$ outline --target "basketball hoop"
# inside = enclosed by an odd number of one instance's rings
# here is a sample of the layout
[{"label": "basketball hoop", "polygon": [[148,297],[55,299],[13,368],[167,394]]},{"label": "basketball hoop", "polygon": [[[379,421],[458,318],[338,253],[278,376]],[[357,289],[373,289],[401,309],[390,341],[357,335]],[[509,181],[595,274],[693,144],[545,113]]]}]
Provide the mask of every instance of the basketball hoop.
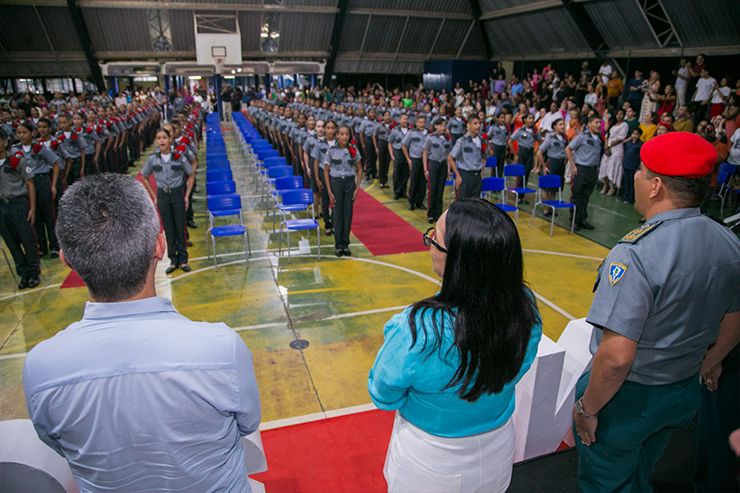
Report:
[{"label": "basketball hoop", "polygon": [[215,66],[216,74],[222,75],[221,74],[223,73],[224,59],[225,58],[217,57],[219,58],[215,58]]}]

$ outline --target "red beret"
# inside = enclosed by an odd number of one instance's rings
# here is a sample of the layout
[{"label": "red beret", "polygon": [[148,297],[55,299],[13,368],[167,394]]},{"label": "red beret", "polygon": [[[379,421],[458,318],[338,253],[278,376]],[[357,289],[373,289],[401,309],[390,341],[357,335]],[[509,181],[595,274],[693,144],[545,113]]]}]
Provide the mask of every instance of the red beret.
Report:
[{"label": "red beret", "polygon": [[642,147],[640,153],[641,160],[645,167],[654,173],[666,176],[692,178],[703,178],[711,173],[718,159],[718,154],[713,145],[698,135],[687,132],[670,132],[650,139]]}]

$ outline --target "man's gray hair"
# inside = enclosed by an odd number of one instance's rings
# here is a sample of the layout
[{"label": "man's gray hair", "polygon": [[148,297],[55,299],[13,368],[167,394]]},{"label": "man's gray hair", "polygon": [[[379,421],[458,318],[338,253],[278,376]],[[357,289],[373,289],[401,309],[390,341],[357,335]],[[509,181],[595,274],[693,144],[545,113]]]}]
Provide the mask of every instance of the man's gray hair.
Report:
[{"label": "man's gray hair", "polygon": [[145,188],[132,177],[125,175],[105,173],[91,176],[78,181],[67,190],[61,199],[56,227],[56,233],[65,258],[70,265],[86,283],[94,300],[107,302],[118,301],[132,297],[143,289],[152,262],[160,226],[156,209]]}]

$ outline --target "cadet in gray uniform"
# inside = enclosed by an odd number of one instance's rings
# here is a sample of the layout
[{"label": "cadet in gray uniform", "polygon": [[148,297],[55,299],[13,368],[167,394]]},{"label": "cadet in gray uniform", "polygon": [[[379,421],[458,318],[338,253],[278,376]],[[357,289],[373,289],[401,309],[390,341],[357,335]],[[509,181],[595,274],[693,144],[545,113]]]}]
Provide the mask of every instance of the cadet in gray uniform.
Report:
[{"label": "cadet in gray uniform", "polygon": [[378,124],[373,138],[373,142],[378,154],[378,178],[380,188],[387,188],[388,173],[391,156],[389,149],[389,139],[391,131],[391,116],[389,111],[384,111],[382,122]]},{"label": "cadet in gray uniform", "polygon": [[463,117],[462,107],[458,106],[455,110],[455,115],[448,121],[447,127],[449,131],[452,136],[452,144],[456,143],[458,139],[464,135],[466,131],[466,123]]},{"label": "cadet in gray uniform", "polygon": [[534,127],[534,115],[528,113],[524,119],[525,125],[516,130],[511,136],[510,140],[518,142],[518,162],[525,166],[525,171],[524,182],[522,186],[526,187],[529,181],[530,174],[534,167],[534,148],[535,142],[542,142],[542,136],[538,133]]},{"label": "cadet in gray uniform", "polygon": [[408,123],[408,115],[402,114],[399,119],[399,126],[392,128],[389,138],[389,151],[395,163],[393,177],[394,199],[402,198],[407,196],[407,187],[410,169],[402,149],[403,145],[403,141],[409,132]]},{"label": "cadet in gray uniform", "polygon": [[423,157],[424,173],[429,185],[430,190],[429,195],[429,205],[427,213],[427,219],[430,224],[435,223],[442,213],[443,205],[444,188],[447,178],[450,173],[449,169],[448,156],[452,146],[451,142],[451,138],[446,131],[446,120],[442,117],[436,117],[433,121],[435,132],[427,137],[423,147]]},{"label": "cadet in gray uniform", "polygon": [[63,114],[58,117],[59,126],[61,130],[57,136],[58,149],[62,158],[66,160],[64,181],[66,188],[70,186],[76,181],[85,176],[85,160],[84,149],[86,145],[85,139],[72,128],[71,120],[68,115]]},{"label": "cadet in gray uniform", "polygon": [[481,177],[486,152],[485,145],[479,135],[481,123],[477,116],[471,115],[467,123],[467,134],[457,141],[450,152],[448,159],[452,172],[455,176],[455,188],[458,193],[458,199],[475,198],[480,196],[482,178]]},{"label": "cadet in gray uniform", "polygon": [[375,119],[375,110],[369,109],[367,112],[367,117],[363,122],[360,128],[360,134],[364,156],[364,173],[369,179],[373,179],[377,177],[377,158],[376,145],[374,142],[374,137],[378,127],[378,123]]},{"label": "cadet in gray uniform", "polygon": [[409,210],[414,210],[417,208],[424,208],[423,202],[426,194],[426,181],[424,177],[423,154],[423,146],[428,134],[425,127],[426,121],[425,116],[419,115],[416,119],[416,127],[407,133],[402,142],[403,153],[407,163],[411,171],[409,193]]},{"label": "cadet in gray uniform", "polygon": [[325,179],[324,168],[324,159],[329,148],[336,145],[336,135],[337,125],[334,121],[328,120],[318,132],[319,137],[311,152],[311,158],[313,162],[314,173],[319,191],[321,196],[321,209],[325,227],[325,233],[327,236],[333,234],[333,226],[332,211],[328,194],[329,188]]},{"label": "cadet in gray uniform", "polygon": [[505,113],[502,112],[497,115],[494,124],[489,127],[488,132],[488,136],[491,143],[493,156],[496,157],[496,176],[503,177],[503,170],[506,163],[506,159],[508,147],[508,138],[509,132],[505,122]]},{"label": "cadet in gray uniform", "polygon": [[337,257],[350,256],[349,243],[354,201],[358,189],[362,180],[362,166],[361,155],[355,146],[349,143],[350,137],[349,127],[343,126],[338,129],[337,144],[329,148],[324,158],[324,171],[325,181],[328,186],[328,193],[329,199],[334,208],[334,218],[335,252]]},{"label": "cadet in gray uniform", "polygon": [[35,190],[33,180],[33,173],[30,167],[22,165],[24,151],[17,151],[10,155],[6,151],[8,139],[4,131],[0,130],[0,235],[4,240],[14,260],[16,271],[21,279],[18,289],[33,288],[39,285],[40,263],[32,226],[35,215]]},{"label": "cadet in gray uniform", "polygon": [[592,117],[588,123],[588,128],[573,139],[566,149],[566,155],[572,166],[572,171],[575,176],[571,201],[576,205],[576,215],[575,230],[595,228],[587,221],[589,200],[597,181],[602,152],[602,140],[599,132],[601,123],[599,117]]},{"label": "cadet in gray uniform", "polygon": [[[167,274],[171,273],[179,267],[185,272],[190,272],[186,242],[186,214],[187,204],[193,184],[193,171],[190,163],[184,154],[172,150],[172,139],[169,132],[165,129],[160,129],[157,133],[155,138],[158,150],[150,155],[142,170],[142,175],[147,178],[153,173],[157,184],[156,195],[150,185],[148,179],[143,180],[143,184],[156,200],[164,228],[171,265],[166,270]],[[187,184],[184,182],[187,176]]]},{"label": "cadet in gray uniform", "polygon": [[[627,491],[637,492],[652,491],[650,477],[674,430],[687,424],[695,416],[701,401],[700,376],[710,389],[716,389],[722,361],[737,343],[740,317],[740,241],[729,229],[700,213],[699,206],[708,188],[709,177],[718,157],[714,147],[697,135],[684,132],[671,132],[648,141],[641,149],[642,166],[635,176],[636,209],[647,220],[644,225],[623,237],[601,265],[587,321],[595,327],[591,341],[592,369],[580,378],[576,391],[576,405],[573,412],[579,457],[578,474],[579,489],[586,492]],[[728,447],[725,436],[714,447]]]},{"label": "cadet in gray uniform", "polygon": [[[552,127],[553,131],[549,133],[544,141],[539,147],[536,158],[535,172],[560,176],[561,180],[560,190],[563,190],[566,158],[565,150],[568,144],[565,134],[565,123],[563,119],[559,118],[552,122]],[[544,190],[544,200],[550,200],[554,199],[555,189]],[[552,212],[549,210],[546,210],[542,213],[547,216]],[[545,162],[545,154],[548,158]]]},{"label": "cadet in gray uniform", "polygon": [[35,208],[36,215],[34,221],[38,246],[39,255],[43,256],[50,252],[51,258],[58,257],[59,247],[55,232],[55,219],[54,194],[52,186],[52,175],[58,175],[61,159],[48,147],[42,143],[32,141],[32,132],[30,124],[20,123],[16,132],[20,142],[11,148],[11,154],[20,151],[23,155],[21,169],[30,168],[33,175],[35,195]]}]

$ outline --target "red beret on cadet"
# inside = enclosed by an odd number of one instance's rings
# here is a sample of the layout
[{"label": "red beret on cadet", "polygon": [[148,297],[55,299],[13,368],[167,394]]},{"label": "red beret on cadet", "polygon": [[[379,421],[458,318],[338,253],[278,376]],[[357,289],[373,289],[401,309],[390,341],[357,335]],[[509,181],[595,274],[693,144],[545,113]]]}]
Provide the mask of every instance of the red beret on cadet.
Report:
[{"label": "red beret on cadet", "polygon": [[651,171],[657,174],[674,177],[697,178],[705,177],[711,173],[718,159],[718,155],[714,146],[699,135],[687,132],[670,132],[650,139],[641,147],[640,156],[642,163]]}]

